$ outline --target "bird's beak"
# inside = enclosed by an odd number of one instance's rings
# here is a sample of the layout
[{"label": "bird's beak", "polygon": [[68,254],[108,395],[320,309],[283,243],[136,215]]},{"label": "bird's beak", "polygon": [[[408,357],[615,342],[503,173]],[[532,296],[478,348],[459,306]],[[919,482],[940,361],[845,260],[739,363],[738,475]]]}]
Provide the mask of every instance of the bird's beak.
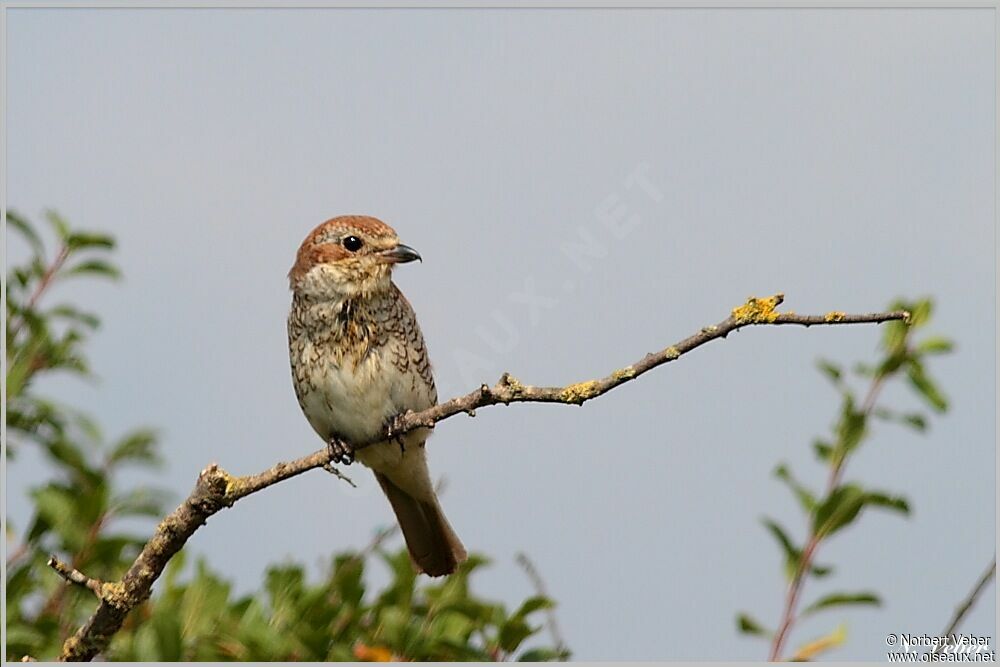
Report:
[{"label": "bird's beak", "polygon": [[393,264],[410,262],[416,260],[423,261],[420,255],[415,249],[403,244],[398,244],[397,246],[382,253],[383,260],[388,263]]}]

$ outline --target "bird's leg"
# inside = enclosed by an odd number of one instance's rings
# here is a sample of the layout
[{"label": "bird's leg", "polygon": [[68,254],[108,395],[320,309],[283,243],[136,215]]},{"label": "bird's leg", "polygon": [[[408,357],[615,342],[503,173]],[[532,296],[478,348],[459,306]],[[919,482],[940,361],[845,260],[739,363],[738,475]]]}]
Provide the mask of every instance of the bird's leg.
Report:
[{"label": "bird's leg", "polygon": [[354,446],[336,435],[332,435],[328,441],[327,447],[330,460],[335,463],[340,463],[344,465],[350,465],[354,460]]},{"label": "bird's leg", "polygon": [[404,411],[387,419],[384,430],[388,436],[388,439],[397,443],[400,448],[401,454],[405,454],[405,445],[403,439],[402,440],[404,434],[396,432],[396,426],[407,411]]}]

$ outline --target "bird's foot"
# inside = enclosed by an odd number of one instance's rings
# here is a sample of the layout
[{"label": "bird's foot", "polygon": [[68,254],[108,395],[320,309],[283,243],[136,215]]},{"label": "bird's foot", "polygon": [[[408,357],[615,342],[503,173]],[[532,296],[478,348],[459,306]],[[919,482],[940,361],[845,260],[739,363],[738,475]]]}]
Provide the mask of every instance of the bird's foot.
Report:
[{"label": "bird's foot", "polygon": [[354,453],[354,448],[351,444],[337,436],[333,436],[328,441],[327,446],[329,457],[332,462],[345,465],[349,465],[354,462],[355,458]]},{"label": "bird's foot", "polygon": [[385,430],[388,440],[396,442],[400,448],[401,454],[405,453],[405,446],[402,433],[398,433],[398,426],[403,417],[409,411],[404,411],[386,420]]}]

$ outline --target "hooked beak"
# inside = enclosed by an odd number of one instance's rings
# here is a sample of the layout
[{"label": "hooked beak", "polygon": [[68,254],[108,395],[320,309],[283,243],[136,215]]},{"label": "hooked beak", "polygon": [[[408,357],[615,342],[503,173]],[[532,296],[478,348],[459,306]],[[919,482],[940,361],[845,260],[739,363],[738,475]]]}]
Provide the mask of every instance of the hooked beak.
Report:
[{"label": "hooked beak", "polygon": [[405,263],[417,260],[423,261],[420,255],[415,249],[403,244],[399,244],[393,248],[382,253],[384,261],[391,264]]}]

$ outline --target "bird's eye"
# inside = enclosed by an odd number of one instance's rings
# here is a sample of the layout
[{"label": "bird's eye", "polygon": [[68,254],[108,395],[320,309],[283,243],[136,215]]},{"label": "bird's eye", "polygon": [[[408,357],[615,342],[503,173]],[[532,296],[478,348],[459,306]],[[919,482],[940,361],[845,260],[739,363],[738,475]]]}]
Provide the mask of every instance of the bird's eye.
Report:
[{"label": "bird's eye", "polygon": [[349,236],[344,238],[342,242],[343,247],[349,251],[354,252],[358,251],[363,245],[363,241],[355,236]]}]

